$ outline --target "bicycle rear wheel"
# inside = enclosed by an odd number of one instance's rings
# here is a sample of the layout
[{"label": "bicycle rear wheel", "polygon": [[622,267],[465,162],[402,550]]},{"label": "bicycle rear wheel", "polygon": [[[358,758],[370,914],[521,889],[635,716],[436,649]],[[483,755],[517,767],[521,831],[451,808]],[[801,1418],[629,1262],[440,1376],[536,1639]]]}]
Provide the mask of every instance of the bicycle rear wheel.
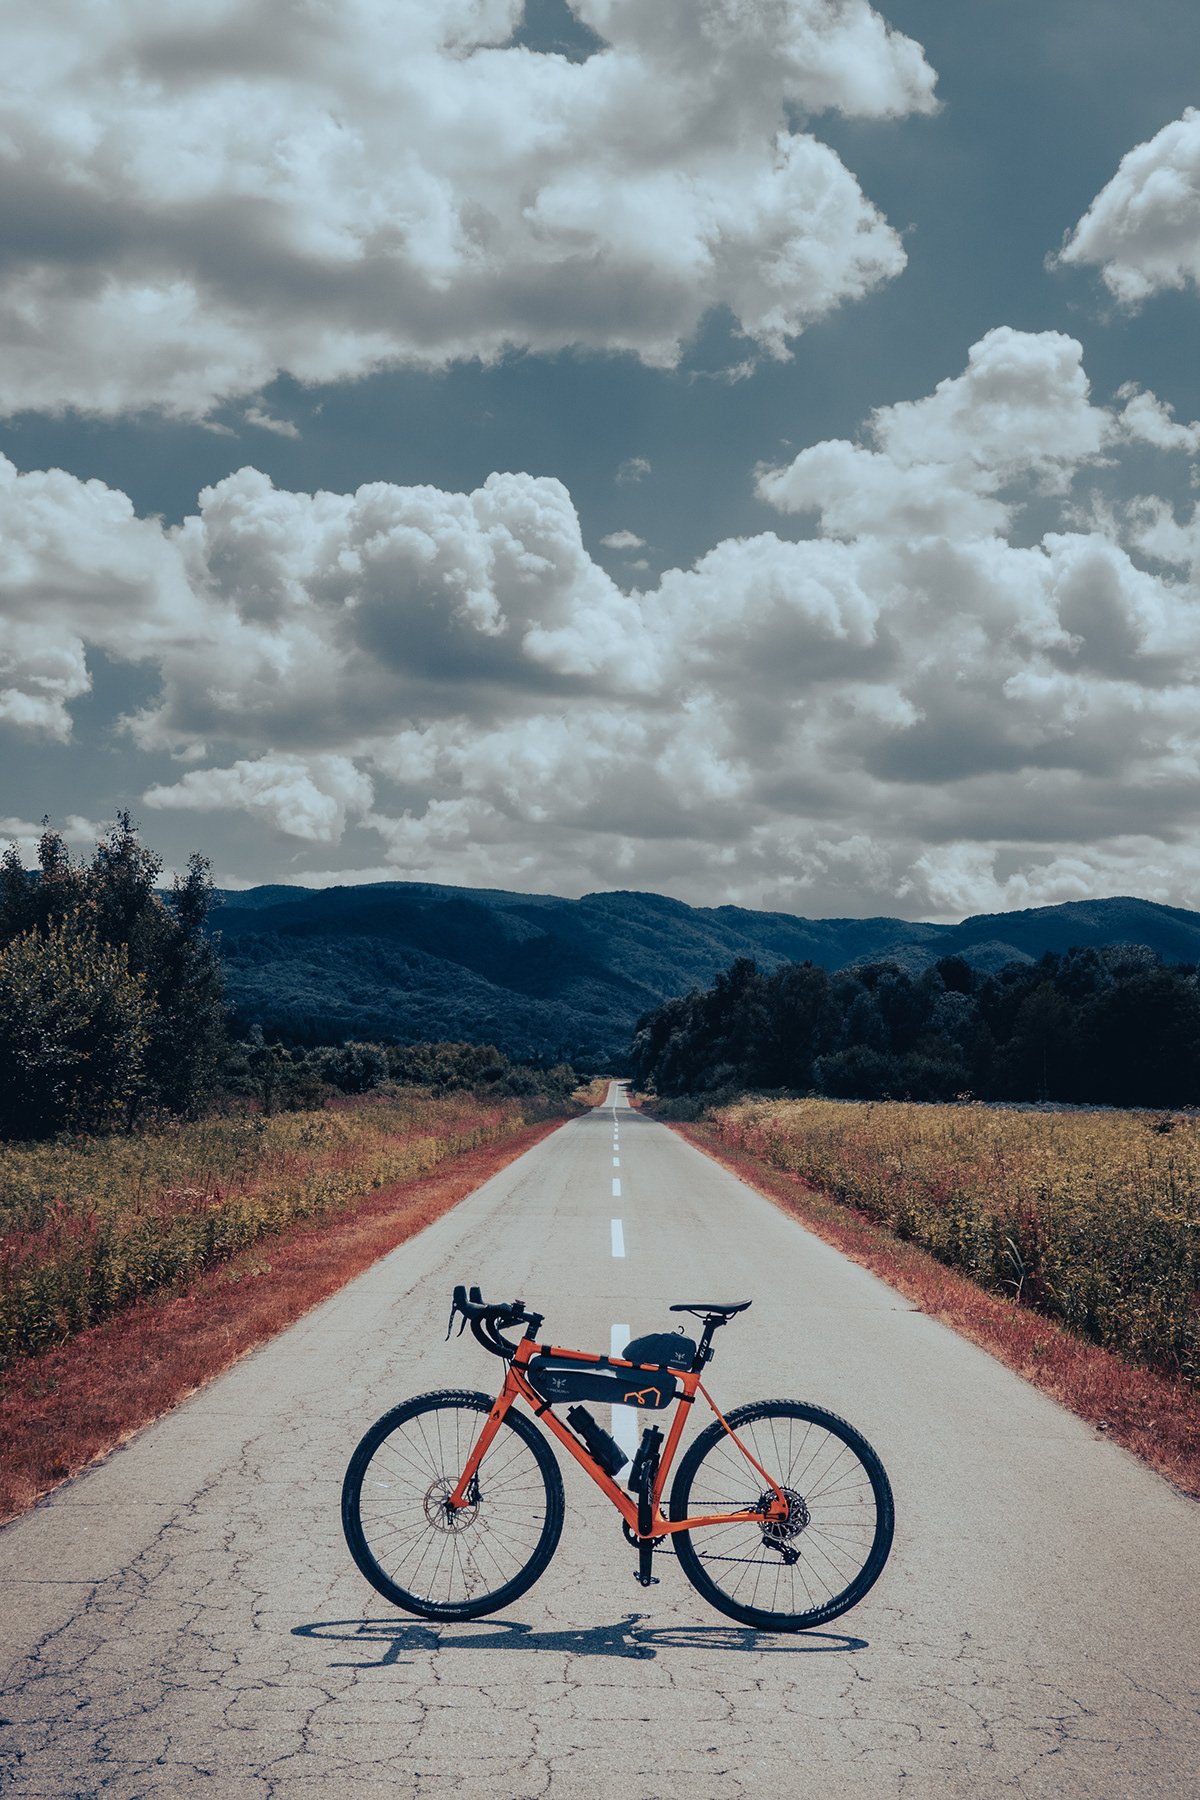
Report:
[{"label": "bicycle rear wheel", "polygon": [[[789,1515],[780,1526],[738,1521],[672,1534],[677,1554],[689,1581],[714,1607],[748,1625],[779,1632],[806,1629],[838,1617],[862,1599],[881,1573],[893,1542],[894,1512],[891,1488],[879,1458],[861,1434],[834,1414],[807,1403],[774,1400],[744,1406],[728,1414],[728,1422],[759,1464],[771,1474],[789,1501]],[[671,1519],[749,1510],[767,1502],[774,1494],[718,1421],[694,1440],[680,1465],[671,1490]]]},{"label": "bicycle rear wheel", "polygon": [[500,1609],[526,1591],[545,1570],[557,1546],[563,1525],[564,1495],[560,1469],[543,1437],[523,1416],[510,1409],[483,1458],[465,1507],[452,1511],[446,1506],[494,1400],[481,1392],[443,1391],[418,1396],[387,1413],[369,1429],[353,1454],[342,1487],[342,1525],[352,1556],[366,1579],[391,1603],[426,1618],[471,1619]]}]

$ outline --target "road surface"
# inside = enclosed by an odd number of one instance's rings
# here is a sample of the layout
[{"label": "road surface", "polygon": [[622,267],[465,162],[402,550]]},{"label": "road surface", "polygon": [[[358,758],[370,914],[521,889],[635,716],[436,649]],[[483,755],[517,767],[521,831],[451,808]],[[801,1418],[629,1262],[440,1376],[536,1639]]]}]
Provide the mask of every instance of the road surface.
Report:
[{"label": "road surface", "polygon": [[[8,1663],[0,1732],[0,1790],[7,1800],[148,1800],[457,1797],[466,1800],[729,1800],[769,1794],[791,1797],[1055,1796],[1055,1800],[1179,1800],[1200,1790],[1200,1510],[1120,1450],[811,1235],[666,1129],[629,1110],[615,1088],[607,1105],[560,1129],[434,1225],[0,1536],[0,1659]],[[341,1540],[337,1504],[344,1465],[364,1426],[400,1397],[440,1386],[494,1387],[501,1367],[468,1337],[442,1342],[451,1287],[460,1279],[546,1312],[546,1339],[607,1351],[614,1334],[669,1328],[671,1299],[753,1297],[754,1307],[720,1333],[709,1383],[723,1406],[783,1393],[824,1403],[859,1425],[883,1456],[897,1496],[897,1543],[880,1583],[859,1607],[826,1629],[796,1638],[759,1635],[708,1609],[668,1553],[655,1558],[661,1585],[643,1591],[613,1510],[572,1464],[564,1539],[546,1576],[507,1612],[475,1623],[433,1626],[394,1611],[358,1577]]]}]

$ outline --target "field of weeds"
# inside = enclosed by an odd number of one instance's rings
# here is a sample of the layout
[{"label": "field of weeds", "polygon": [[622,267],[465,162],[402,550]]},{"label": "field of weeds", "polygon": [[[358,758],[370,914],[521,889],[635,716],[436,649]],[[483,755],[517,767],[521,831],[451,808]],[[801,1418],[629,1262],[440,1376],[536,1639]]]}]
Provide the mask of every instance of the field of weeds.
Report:
[{"label": "field of weeds", "polygon": [[910,1240],[993,1291],[1004,1293],[1111,1351],[1164,1375],[1200,1386],[1200,1123],[1194,1117],[1121,1113],[1044,1113],[965,1105],[799,1101],[738,1102],[715,1110],[708,1121],[719,1143],[762,1159]]},{"label": "field of weeds", "polygon": [[421,1090],[399,1090],[333,1110],[206,1120],[139,1135],[0,1147],[0,1369],[18,1358],[48,1350],[141,1297],[177,1287],[210,1267],[295,1224],[331,1215],[373,1190],[424,1175],[449,1158],[498,1142],[545,1112],[539,1103],[516,1099],[480,1101],[465,1093],[433,1098]]}]

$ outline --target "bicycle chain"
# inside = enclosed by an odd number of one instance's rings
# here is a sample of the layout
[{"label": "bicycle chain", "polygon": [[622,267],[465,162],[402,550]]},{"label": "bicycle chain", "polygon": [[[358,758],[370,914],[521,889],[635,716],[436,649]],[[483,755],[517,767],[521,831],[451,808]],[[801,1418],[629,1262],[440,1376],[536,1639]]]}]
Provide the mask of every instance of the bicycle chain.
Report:
[{"label": "bicycle chain", "polygon": [[[761,1564],[765,1566],[767,1558],[737,1558],[725,1555],[713,1555],[702,1552],[697,1552],[699,1559],[702,1563],[718,1562],[716,1561],[752,1565]],[[782,1554],[782,1547],[779,1553]]]},{"label": "bicycle chain", "polygon": [[[740,1558],[727,1555],[715,1554],[697,1550],[696,1554],[702,1562],[723,1562],[750,1565],[765,1565],[768,1559],[755,1557]],[[739,1500],[728,1500],[721,1502],[706,1502],[706,1504],[725,1505],[739,1509],[745,1504]],[[764,1548],[770,1548],[780,1554],[786,1564],[788,1559],[783,1556],[785,1545],[768,1544],[764,1539]]]}]

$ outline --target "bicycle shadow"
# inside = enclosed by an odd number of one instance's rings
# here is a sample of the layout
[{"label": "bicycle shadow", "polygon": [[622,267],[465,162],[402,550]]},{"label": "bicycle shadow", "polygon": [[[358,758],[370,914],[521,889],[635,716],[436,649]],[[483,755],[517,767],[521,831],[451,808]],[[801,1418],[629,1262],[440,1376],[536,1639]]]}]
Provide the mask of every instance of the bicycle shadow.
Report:
[{"label": "bicycle shadow", "polygon": [[292,1628],[292,1635],[321,1642],[352,1644],[365,1650],[380,1649],[383,1654],[369,1661],[334,1661],[329,1667],[360,1669],[398,1666],[406,1651],[422,1653],[460,1649],[479,1650],[527,1650],[640,1660],[655,1659],[660,1648],[789,1655],[844,1653],[869,1648],[867,1639],[824,1630],[785,1636],[732,1625],[672,1626],[641,1626],[647,1616],[633,1611],[614,1623],[584,1629],[536,1630],[528,1623],[496,1620],[454,1622],[443,1624],[368,1619],[309,1622]]}]

